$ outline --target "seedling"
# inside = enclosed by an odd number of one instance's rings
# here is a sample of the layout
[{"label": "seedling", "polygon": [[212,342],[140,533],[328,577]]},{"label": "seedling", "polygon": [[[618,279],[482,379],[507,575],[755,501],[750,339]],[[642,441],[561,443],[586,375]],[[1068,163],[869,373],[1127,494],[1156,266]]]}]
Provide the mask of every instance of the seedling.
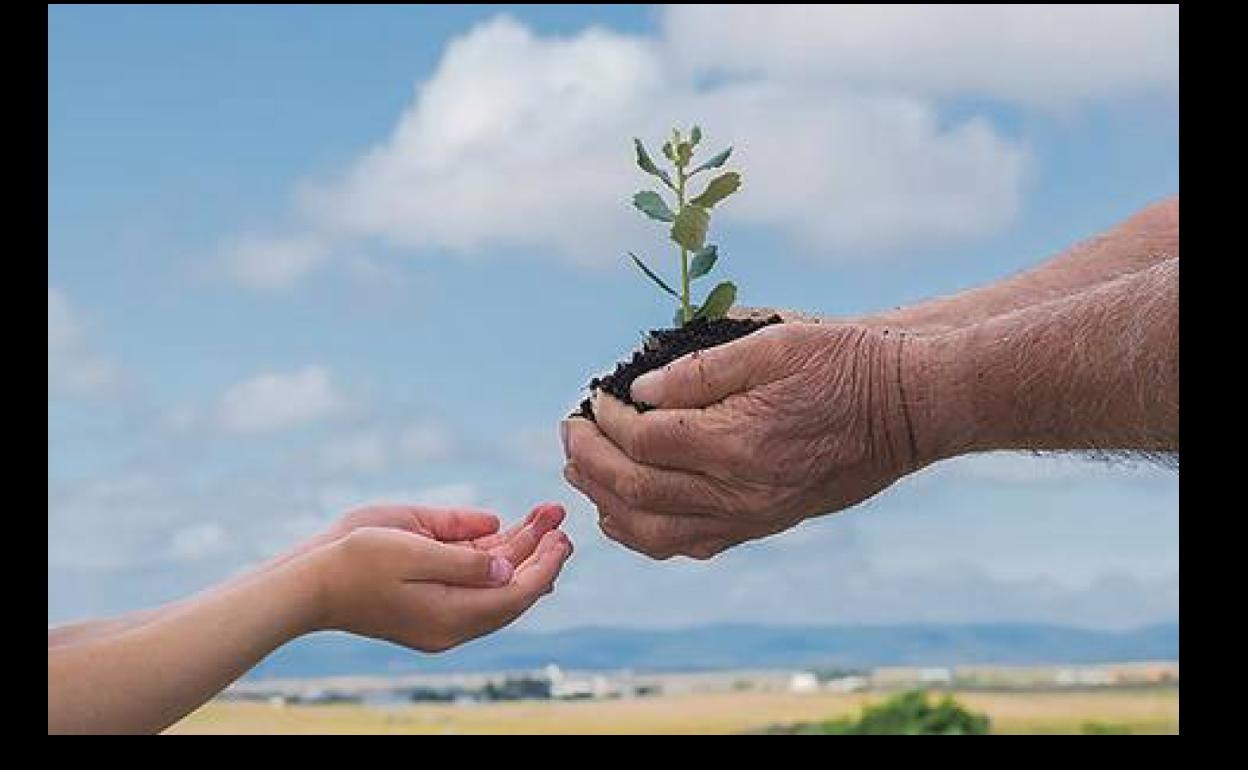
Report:
[{"label": "seedling", "polygon": [[[700,305],[692,301],[690,283],[708,274],[719,260],[718,246],[706,243],[712,209],[740,188],[741,175],[734,171],[721,172],[709,180],[699,194],[688,197],[689,182],[703,172],[721,168],[732,154],[731,146],[694,167],[693,156],[703,134],[695,125],[686,138],[676,129],[661,150],[671,165],[671,172],[656,165],[639,138],[634,140],[637,166],[661,182],[675,198],[674,207],[656,190],[643,190],[632,196],[635,207],[652,219],[670,226],[667,232],[677,248],[680,262],[680,279],[678,291],[636,254],[628,253],[633,263],[664,292],[678,301],[672,328],[655,329],[643,334],[642,343],[629,358],[618,362],[613,372],[591,379],[587,386],[591,392],[604,392],[642,412],[654,407],[632,400],[631,387],[634,380],[687,354],[738,339],[771,324],[782,323],[781,317],[732,319],[725,316],[737,298],[737,287],[730,281],[721,282],[708,292]],[[592,402],[586,397],[572,416],[595,420]]]},{"label": "seedling", "polygon": [[645,172],[657,178],[675,195],[676,205],[674,211],[659,192],[645,189],[632,196],[635,207],[652,219],[670,225],[669,237],[676,244],[681,270],[680,291],[675,290],[639,257],[629,251],[633,263],[663,291],[673,296],[679,303],[673,322],[679,328],[696,318],[713,320],[724,316],[736,299],[737,288],[731,281],[724,281],[715,286],[700,305],[691,301],[690,282],[709,274],[719,258],[717,245],[706,243],[712,209],[741,187],[741,175],[734,171],[723,172],[712,178],[701,193],[691,198],[686,195],[689,182],[698,174],[722,167],[732,153],[731,146],[690,170],[695,151],[702,138],[701,130],[695,124],[686,139],[676,128],[662,148],[663,155],[671,162],[674,175],[655,164],[640,139],[634,139],[637,165]]}]

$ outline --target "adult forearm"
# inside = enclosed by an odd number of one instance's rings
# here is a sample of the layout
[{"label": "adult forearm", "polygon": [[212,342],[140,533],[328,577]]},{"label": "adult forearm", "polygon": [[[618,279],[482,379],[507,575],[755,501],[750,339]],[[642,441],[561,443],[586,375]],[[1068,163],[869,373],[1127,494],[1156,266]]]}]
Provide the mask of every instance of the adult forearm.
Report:
[{"label": "adult forearm", "polygon": [[147,623],[93,641],[49,648],[49,733],[103,733],[156,732],[178,720],[229,684],[283,643],[311,628],[315,614],[317,584],[304,561],[261,572],[173,608]]},{"label": "adult forearm", "polygon": [[915,425],[919,454],[929,461],[968,452],[1003,449],[1115,451],[1176,454],[1179,450],[1178,315],[1179,263],[1177,257],[1071,295],[991,318],[956,332],[910,340],[904,387]]},{"label": "adult forearm", "polygon": [[1152,205],[1106,232],[1076,245],[1033,268],[989,285],[856,319],[870,326],[903,329],[919,333],[939,333],[978,324],[992,317],[1068,296],[1179,256],[1179,199],[1175,197]]}]

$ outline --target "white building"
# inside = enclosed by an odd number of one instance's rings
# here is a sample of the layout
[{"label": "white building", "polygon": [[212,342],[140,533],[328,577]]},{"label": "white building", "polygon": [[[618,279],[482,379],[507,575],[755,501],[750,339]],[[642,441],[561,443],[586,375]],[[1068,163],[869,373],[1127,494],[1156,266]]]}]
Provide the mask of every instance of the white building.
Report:
[{"label": "white building", "polygon": [[797,672],[792,674],[789,680],[788,687],[789,691],[793,693],[813,693],[819,691],[819,681],[815,674],[808,672]]},{"label": "white building", "polygon": [[952,672],[949,668],[939,667],[920,668],[919,675],[919,680],[921,684],[938,685],[950,684],[953,680]]},{"label": "white building", "polygon": [[1113,678],[1109,671],[1098,667],[1080,667],[1059,670],[1055,677],[1056,684],[1063,686],[1105,686],[1113,683]]},{"label": "white building", "polygon": [[829,680],[825,685],[826,689],[832,692],[843,693],[859,692],[864,691],[868,688],[869,683],[866,677],[854,675]]}]

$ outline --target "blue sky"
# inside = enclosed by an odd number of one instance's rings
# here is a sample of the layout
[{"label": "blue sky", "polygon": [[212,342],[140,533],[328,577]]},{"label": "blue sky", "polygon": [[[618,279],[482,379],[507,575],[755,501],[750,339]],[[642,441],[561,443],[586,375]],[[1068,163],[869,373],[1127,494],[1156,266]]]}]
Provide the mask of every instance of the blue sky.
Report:
[{"label": "blue sky", "polygon": [[578,553],[554,596],[522,622],[535,629],[587,624],[668,625],[717,620],[804,623],[1017,619],[1123,626],[1178,617],[1178,473],[1159,469],[1009,455],[968,458],[935,466],[858,508],[703,563],[647,561],[601,538],[588,505],[561,481],[557,421],[579,398],[578,387],[671,315],[665,300],[619,259],[631,249],[665,265],[660,235],[628,210],[628,197],[647,182],[631,165],[630,139],[701,121],[710,145],[732,144],[746,186],[715,220],[723,272],[742,286],[742,302],[849,315],[906,303],[1001,278],[1178,191],[1177,9],[1168,8],[880,11],[870,24],[836,9],[774,10],[590,6],[318,7],[49,7],[49,621],[128,609],[180,595],[225,577],[307,534],[353,504],[384,497],[493,505],[508,519],[546,498],[567,502]]}]

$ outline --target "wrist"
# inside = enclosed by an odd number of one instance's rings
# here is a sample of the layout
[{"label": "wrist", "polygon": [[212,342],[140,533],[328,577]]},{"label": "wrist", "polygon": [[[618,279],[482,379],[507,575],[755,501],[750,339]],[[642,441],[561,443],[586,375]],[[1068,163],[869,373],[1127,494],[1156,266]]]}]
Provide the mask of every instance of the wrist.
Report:
[{"label": "wrist", "polygon": [[904,334],[903,341],[901,381],[904,407],[914,439],[918,465],[922,466],[961,455],[976,450],[981,432],[975,408],[976,365],[973,350],[974,327],[927,336]]},{"label": "wrist", "polygon": [[332,567],[331,547],[311,548],[270,571],[272,583],[270,588],[280,596],[287,613],[286,624],[293,637],[330,627],[328,589]]}]

